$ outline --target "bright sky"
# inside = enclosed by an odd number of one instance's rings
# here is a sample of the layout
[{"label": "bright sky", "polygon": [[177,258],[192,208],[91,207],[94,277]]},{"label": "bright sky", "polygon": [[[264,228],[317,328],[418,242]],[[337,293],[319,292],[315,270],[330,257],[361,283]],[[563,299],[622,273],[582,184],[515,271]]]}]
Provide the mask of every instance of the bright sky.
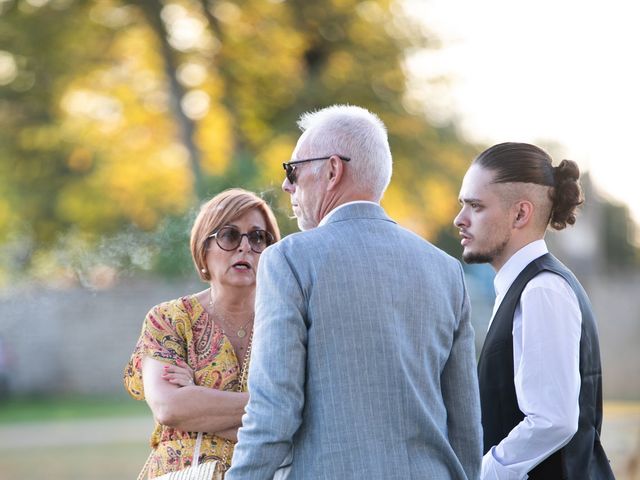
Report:
[{"label": "bright sky", "polygon": [[[640,222],[640,81],[640,3],[633,0],[584,1],[568,0],[404,0],[413,17],[423,19],[425,24],[443,43],[442,49],[415,55],[410,61],[417,85],[428,86],[418,96],[427,102],[427,112],[436,119],[456,115],[463,130],[471,139],[490,144],[504,141],[551,142],[561,144],[564,157],[575,160],[581,168],[589,170],[596,185],[610,197],[627,203],[635,219]],[[441,76],[449,78],[448,86],[432,80]],[[553,158],[557,164],[563,158]]]}]

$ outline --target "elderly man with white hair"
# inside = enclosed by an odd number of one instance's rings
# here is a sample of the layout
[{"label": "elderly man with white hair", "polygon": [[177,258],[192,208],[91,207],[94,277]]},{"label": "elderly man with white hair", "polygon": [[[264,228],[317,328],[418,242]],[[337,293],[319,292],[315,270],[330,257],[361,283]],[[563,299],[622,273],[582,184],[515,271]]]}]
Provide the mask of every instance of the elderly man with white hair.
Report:
[{"label": "elderly man with white hair", "polygon": [[249,377],[250,396],[227,480],[286,478],[307,480],[322,479],[476,479],[480,473],[481,451],[480,407],[475,364],[474,335],[469,319],[469,305],[460,263],[413,233],[397,225],[378,204],[391,179],[392,161],[385,126],[376,115],[360,107],[337,105],[303,115],[299,123],[303,132],[285,169],[283,188],[289,195],[301,232],[289,236],[262,253],[257,280],[255,334]]}]

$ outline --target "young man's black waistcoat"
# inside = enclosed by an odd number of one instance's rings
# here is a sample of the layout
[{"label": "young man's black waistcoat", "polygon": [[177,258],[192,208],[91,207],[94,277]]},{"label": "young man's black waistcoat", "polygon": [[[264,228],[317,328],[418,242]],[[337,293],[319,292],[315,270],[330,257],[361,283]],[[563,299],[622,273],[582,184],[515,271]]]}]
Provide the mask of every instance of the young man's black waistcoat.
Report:
[{"label": "young man's black waistcoat", "polygon": [[543,271],[550,271],[563,277],[570,285],[577,297],[582,315],[579,368],[580,373],[579,418],[578,430],[569,443],[554,453],[529,472],[529,479],[538,480],[573,479],[577,480],[614,479],[608,460],[600,442],[600,435],[602,420],[602,397],[600,356],[597,329],[589,300],[583,288],[573,274],[551,254],[547,253],[533,261],[520,273],[507,292],[493,320],[482,349],[478,366],[485,454],[492,446],[499,444],[524,417],[518,406],[514,382],[512,329],[514,314],[522,293],[528,282]]}]

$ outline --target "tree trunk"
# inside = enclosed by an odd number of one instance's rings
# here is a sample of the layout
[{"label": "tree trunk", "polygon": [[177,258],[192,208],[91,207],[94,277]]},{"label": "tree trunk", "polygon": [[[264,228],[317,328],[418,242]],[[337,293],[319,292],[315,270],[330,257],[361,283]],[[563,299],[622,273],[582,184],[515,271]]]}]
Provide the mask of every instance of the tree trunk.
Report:
[{"label": "tree trunk", "polygon": [[195,122],[186,115],[181,107],[181,100],[186,92],[179,82],[177,76],[177,67],[175,53],[167,39],[168,34],[160,13],[162,6],[161,2],[157,0],[138,0],[137,4],[143,11],[152,29],[155,33],[160,43],[165,72],[169,85],[170,107],[174,117],[178,123],[181,141],[188,151],[190,164],[194,178],[194,189],[198,200],[202,200],[207,194],[201,167],[201,153],[195,143],[194,138],[196,127]]}]

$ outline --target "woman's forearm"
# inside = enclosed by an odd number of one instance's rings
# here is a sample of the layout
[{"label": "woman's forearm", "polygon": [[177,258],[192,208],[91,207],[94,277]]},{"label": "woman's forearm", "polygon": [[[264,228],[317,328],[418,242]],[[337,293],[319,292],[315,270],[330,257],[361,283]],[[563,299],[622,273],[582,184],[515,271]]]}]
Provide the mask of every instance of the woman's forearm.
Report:
[{"label": "woman's forearm", "polygon": [[237,430],[241,424],[241,420],[248,398],[248,393],[227,392],[198,386],[190,386],[173,390],[169,395],[165,395],[150,406],[157,421],[164,425],[184,431],[193,431],[216,432],[230,429]]},{"label": "woman's forearm", "polygon": [[249,396],[248,393],[230,392],[195,385],[187,386],[177,385],[163,379],[166,364],[150,358],[144,358],[142,367],[145,398],[157,422],[170,427],[185,431],[193,431],[214,432],[238,428]]}]

